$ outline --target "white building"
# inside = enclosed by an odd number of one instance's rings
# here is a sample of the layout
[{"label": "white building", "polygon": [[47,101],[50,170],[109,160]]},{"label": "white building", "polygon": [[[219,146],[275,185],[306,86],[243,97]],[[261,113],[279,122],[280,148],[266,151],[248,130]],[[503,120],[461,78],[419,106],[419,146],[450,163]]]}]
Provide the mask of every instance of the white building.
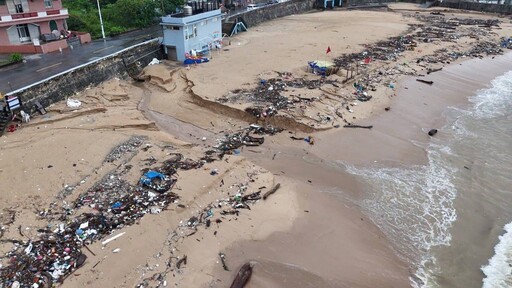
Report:
[{"label": "white building", "polygon": [[185,12],[162,17],[160,25],[162,25],[164,38],[163,43],[166,54],[170,60],[184,61],[188,55],[198,55],[207,52],[218,45],[222,38],[221,11],[218,7],[214,7],[212,2],[189,2],[190,6],[183,7]]}]

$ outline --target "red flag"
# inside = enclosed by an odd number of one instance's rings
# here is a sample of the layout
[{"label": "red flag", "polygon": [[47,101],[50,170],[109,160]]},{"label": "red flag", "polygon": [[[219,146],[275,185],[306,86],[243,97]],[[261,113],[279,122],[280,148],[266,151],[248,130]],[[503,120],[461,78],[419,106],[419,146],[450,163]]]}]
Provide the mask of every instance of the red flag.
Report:
[{"label": "red flag", "polygon": [[327,54],[331,52],[331,49],[329,45],[326,51],[326,55]]},{"label": "red flag", "polygon": [[368,57],[364,59],[364,64],[369,64],[372,60],[372,58],[370,57]]}]

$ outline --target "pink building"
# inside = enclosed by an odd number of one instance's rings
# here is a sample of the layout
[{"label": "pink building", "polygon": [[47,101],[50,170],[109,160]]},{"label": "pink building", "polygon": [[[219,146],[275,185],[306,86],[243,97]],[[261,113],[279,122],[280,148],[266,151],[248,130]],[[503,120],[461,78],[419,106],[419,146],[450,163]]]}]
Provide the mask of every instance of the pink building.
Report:
[{"label": "pink building", "polygon": [[15,52],[24,53],[47,53],[68,47],[66,40],[59,37],[61,31],[67,31],[67,23],[68,13],[67,9],[62,8],[61,0],[0,0],[0,53],[11,53]]}]

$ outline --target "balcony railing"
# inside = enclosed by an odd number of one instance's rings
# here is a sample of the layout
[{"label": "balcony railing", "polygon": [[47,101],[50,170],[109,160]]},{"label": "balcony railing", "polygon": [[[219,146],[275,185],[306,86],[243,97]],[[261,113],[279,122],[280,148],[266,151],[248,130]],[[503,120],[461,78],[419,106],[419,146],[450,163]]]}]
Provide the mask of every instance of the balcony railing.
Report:
[{"label": "balcony railing", "polygon": [[16,20],[30,18],[44,17],[58,15],[68,15],[68,10],[66,9],[56,9],[54,10],[50,10],[39,12],[34,12],[20,13],[3,16],[1,16],[0,21],[3,21],[1,22]]},{"label": "balcony railing", "polygon": [[27,18],[34,17],[38,17],[38,13],[36,12],[28,12],[30,13],[25,13],[11,14],[11,18],[14,20],[15,19]]}]

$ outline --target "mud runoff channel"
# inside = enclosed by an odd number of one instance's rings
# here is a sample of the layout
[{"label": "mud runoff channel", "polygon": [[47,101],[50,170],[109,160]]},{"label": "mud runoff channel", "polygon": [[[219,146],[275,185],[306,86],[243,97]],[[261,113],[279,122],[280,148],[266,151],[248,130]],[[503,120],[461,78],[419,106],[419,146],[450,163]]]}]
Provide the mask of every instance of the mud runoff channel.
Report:
[{"label": "mud runoff channel", "polygon": [[[151,98],[152,92],[146,85],[146,83],[137,82],[133,85],[143,90],[143,97],[138,106],[138,110],[142,112],[147,119],[154,122],[159,129],[185,142],[193,144],[199,144],[203,143],[211,146],[215,145],[215,137],[214,139],[215,132],[203,128],[188,122],[182,121],[174,117],[159,112],[154,110],[150,109],[149,104]],[[197,106],[199,116],[203,107]],[[201,139],[207,139],[204,141]]]}]

